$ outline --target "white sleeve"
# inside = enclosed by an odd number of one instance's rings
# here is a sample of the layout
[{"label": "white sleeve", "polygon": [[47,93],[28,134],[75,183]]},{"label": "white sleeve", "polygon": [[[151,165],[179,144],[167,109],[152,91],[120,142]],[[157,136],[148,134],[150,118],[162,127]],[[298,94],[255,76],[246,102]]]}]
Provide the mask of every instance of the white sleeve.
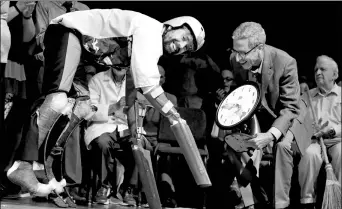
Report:
[{"label": "white sleeve", "polygon": [[90,96],[90,100],[91,104],[97,107],[98,109],[97,111],[91,119],[92,121],[96,121],[107,122],[109,119],[108,115],[108,111],[109,105],[107,104],[101,104],[100,101],[100,90],[97,84],[96,83],[96,76],[94,76],[90,81],[88,85]]},{"label": "white sleeve", "polygon": [[139,19],[137,22],[138,27],[134,30],[133,35],[133,39],[131,61],[131,70],[136,89],[137,88],[152,86],[158,85],[160,77],[159,71],[157,65],[159,59],[163,52],[162,37],[162,27],[160,23],[156,23],[144,17],[139,17],[140,21]]}]

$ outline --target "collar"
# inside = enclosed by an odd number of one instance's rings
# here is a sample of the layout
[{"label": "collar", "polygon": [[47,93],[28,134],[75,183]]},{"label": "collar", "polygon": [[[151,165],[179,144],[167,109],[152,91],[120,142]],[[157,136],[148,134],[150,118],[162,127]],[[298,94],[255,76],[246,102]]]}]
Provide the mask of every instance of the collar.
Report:
[{"label": "collar", "polygon": [[[115,82],[114,81],[114,77],[111,69],[110,69],[106,71],[105,70],[104,75],[102,80],[106,82],[111,81]],[[122,82],[125,81],[126,77],[125,75],[122,81]]]},{"label": "collar", "polygon": [[264,58],[263,58],[259,67],[260,68],[258,68],[255,70],[250,72],[255,73],[261,74],[261,70],[263,66]]},{"label": "collar", "polygon": [[314,97],[319,96],[323,96],[321,97],[327,96],[331,94],[336,94],[334,95],[340,96],[341,92],[341,87],[340,87],[335,83],[333,87],[330,92],[329,92],[325,95],[323,95],[320,91],[318,87],[317,86],[314,90],[313,88],[313,92],[312,94]]},{"label": "collar", "polygon": [[255,73],[261,74],[264,61],[265,57],[265,53],[264,52],[263,59],[262,58],[261,63],[259,67],[260,68],[258,68],[255,70],[250,72]]}]

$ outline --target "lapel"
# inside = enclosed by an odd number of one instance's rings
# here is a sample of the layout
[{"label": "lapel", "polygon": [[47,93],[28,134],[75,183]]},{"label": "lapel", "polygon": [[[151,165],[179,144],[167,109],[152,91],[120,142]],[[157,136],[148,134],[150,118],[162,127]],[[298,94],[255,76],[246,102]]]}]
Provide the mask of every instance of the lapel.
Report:
[{"label": "lapel", "polygon": [[276,118],[276,116],[272,110],[269,107],[266,100],[265,95],[271,79],[274,73],[272,58],[272,54],[271,49],[268,45],[265,45],[264,52],[264,60],[261,72],[261,77],[262,75],[261,82],[261,102],[264,108],[275,118]]},{"label": "lapel", "polygon": [[270,82],[270,80],[273,75],[274,71],[273,67],[271,50],[269,46],[267,45],[265,45],[264,52],[264,59],[262,68],[261,73],[262,80],[261,81],[261,96],[264,97],[265,93]]}]

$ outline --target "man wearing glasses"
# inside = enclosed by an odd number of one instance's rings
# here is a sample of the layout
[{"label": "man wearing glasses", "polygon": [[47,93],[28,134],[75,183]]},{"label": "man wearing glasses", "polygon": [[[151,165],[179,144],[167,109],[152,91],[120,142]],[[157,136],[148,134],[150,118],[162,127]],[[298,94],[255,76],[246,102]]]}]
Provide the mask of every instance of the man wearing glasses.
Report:
[{"label": "man wearing glasses", "polygon": [[223,87],[218,89],[216,92],[216,96],[218,104],[220,102],[221,102],[224,97],[232,90],[232,86],[234,85],[234,76],[232,71],[228,69],[223,69],[221,72],[221,76],[223,80]]},{"label": "man wearing glasses", "polygon": [[[284,208],[288,207],[290,202],[289,197],[294,156],[300,156],[309,145],[312,132],[309,115],[305,112],[306,104],[300,98],[300,88],[298,78],[296,60],[285,52],[279,49],[265,44],[266,40],[266,35],[264,30],[260,24],[253,22],[245,22],[236,28],[232,35],[233,45],[232,53],[230,59],[237,85],[239,86],[248,80],[257,82],[261,90],[261,107],[254,113],[257,115],[262,133],[257,133],[249,141],[256,150],[260,150],[261,154],[266,151],[265,146],[277,143],[277,151],[274,155],[276,159],[275,166],[275,208]],[[253,188],[254,179],[251,183],[253,191],[254,198],[263,197],[266,199],[257,201],[272,201],[259,194],[257,194]],[[254,166],[258,167],[255,161]],[[233,166],[236,163],[232,162]]]}]

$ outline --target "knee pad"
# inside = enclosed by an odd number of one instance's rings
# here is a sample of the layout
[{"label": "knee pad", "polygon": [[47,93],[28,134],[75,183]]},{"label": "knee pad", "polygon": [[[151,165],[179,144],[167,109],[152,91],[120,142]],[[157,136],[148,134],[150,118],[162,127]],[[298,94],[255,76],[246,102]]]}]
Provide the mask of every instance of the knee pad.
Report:
[{"label": "knee pad", "polygon": [[49,94],[45,99],[43,103],[40,107],[38,111],[38,115],[37,122],[39,132],[38,143],[38,147],[40,147],[44,141],[49,131],[60,116],[63,111],[67,105],[68,104],[68,100],[66,94],[61,92],[57,93]]},{"label": "knee pad", "polygon": [[65,92],[57,92],[55,93],[54,93],[47,95],[45,99],[43,104],[42,104],[41,108],[47,107],[52,109],[53,110],[57,112],[62,112],[67,105],[68,104],[68,100],[67,96]]}]

